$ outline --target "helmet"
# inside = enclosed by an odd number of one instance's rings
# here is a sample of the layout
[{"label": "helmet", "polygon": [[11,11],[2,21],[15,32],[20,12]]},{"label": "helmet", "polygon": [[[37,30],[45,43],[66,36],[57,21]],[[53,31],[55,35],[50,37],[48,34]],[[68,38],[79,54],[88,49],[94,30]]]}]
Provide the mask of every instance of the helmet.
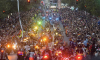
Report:
[{"label": "helmet", "polygon": [[80,44],[78,44],[78,48],[82,48],[82,45]]}]

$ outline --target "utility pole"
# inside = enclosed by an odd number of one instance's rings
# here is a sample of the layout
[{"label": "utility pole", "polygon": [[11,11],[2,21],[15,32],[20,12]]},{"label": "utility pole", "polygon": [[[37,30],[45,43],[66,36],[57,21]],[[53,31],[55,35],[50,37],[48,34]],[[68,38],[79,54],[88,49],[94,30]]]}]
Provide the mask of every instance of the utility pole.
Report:
[{"label": "utility pole", "polygon": [[23,38],[23,29],[20,17],[19,6],[19,0],[17,0],[17,1],[18,13],[20,25],[22,32],[22,40]]}]

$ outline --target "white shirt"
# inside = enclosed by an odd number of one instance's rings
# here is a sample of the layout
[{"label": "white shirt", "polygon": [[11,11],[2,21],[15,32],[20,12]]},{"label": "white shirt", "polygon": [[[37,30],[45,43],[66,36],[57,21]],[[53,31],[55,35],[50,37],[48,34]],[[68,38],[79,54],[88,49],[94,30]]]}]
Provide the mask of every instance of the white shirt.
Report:
[{"label": "white shirt", "polygon": [[30,57],[33,57],[35,53],[34,52],[30,52]]},{"label": "white shirt", "polygon": [[25,48],[26,50],[30,50],[30,46],[28,45],[26,45]]},{"label": "white shirt", "polygon": [[61,46],[60,49],[64,50],[63,46]]}]

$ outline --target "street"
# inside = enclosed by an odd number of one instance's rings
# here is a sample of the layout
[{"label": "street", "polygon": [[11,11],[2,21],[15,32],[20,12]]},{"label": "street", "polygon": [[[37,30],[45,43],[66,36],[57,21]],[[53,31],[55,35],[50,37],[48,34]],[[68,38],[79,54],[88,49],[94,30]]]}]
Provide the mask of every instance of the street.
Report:
[{"label": "street", "polygon": [[68,38],[65,34],[65,31],[61,22],[59,20],[60,24],[59,23],[61,30],[62,32],[63,30],[63,34],[64,38],[63,41],[67,42],[69,46],[69,36]]},{"label": "street", "polygon": [[[100,60],[100,0],[74,0],[76,1],[70,0],[16,0],[0,0],[0,60],[6,60],[7,56],[8,58],[8,60]],[[6,55],[9,54],[11,55]]]},{"label": "street", "polygon": [[8,55],[8,59],[11,60],[17,60],[17,55],[15,54],[11,54],[13,55]]},{"label": "street", "polygon": [[[88,56],[83,59],[85,60],[100,60],[100,57],[94,57],[93,55],[92,59],[90,56]],[[8,59],[11,60],[17,60],[17,55],[15,54],[11,55],[8,55]]]}]

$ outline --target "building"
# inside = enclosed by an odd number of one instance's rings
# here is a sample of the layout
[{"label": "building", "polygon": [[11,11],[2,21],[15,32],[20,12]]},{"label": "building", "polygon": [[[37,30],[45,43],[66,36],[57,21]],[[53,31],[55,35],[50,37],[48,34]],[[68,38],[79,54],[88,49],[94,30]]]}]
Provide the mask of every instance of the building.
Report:
[{"label": "building", "polygon": [[60,10],[61,6],[61,0],[50,0],[50,5],[53,6],[51,5],[58,7]]},{"label": "building", "polygon": [[51,3],[57,3],[58,0],[50,0]]},{"label": "building", "polygon": [[50,6],[55,6],[60,9],[61,7],[61,0],[43,0],[47,8],[52,7]]}]

